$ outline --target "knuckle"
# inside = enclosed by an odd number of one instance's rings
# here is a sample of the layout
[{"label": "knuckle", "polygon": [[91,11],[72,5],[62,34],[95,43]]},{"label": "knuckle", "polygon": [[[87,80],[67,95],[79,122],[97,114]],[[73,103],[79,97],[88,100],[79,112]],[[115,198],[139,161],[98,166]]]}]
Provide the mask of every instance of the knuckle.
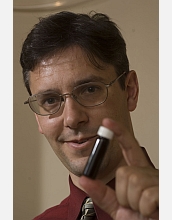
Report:
[{"label": "knuckle", "polygon": [[155,202],[153,197],[152,194],[151,190],[147,189],[145,189],[142,193],[141,201],[140,205],[140,209],[141,213],[145,216],[150,216],[156,209],[156,202]]},{"label": "knuckle", "polygon": [[126,166],[122,166],[124,167],[119,167],[116,172],[116,177],[119,178],[123,178],[127,176],[128,176],[128,167]]},{"label": "knuckle", "polygon": [[129,178],[130,183],[135,186],[139,186],[140,184],[140,178],[136,173],[132,173]]},{"label": "knuckle", "polygon": [[149,189],[145,189],[142,193],[142,196],[143,200],[147,201],[151,201],[152,200],[151,197],[152,199],[152,194],[150,190]]}]

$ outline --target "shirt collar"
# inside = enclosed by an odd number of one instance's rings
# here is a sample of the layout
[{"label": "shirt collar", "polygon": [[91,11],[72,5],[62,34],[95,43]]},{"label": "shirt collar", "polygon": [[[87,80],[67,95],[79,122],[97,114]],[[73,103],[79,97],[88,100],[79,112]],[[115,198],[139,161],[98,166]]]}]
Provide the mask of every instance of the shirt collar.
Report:
[{"label": "shirt collar", "polygon": [[[72,181],[70,175],[69,177],[69,183],[70,189],[69,204],[68,215],[68,219],[77,219],[77,218],[80,213],[80,212],[83,202],[88,195],[83,191],[74,185]],[[102,220],[104,219],[108,220],[112,219],[112,218],[99,208],[99,207],[95,205],[95,210],[98,217],[98,219]],[[112,179],[107,185],[114,189],[115,185],[115,179]]]},{"label": "shirt collar", "polygon": [[82,205],[83,202],[86,197],[88,197],[88,195],[83,191],[74,185],[72,181],[70,175],[69,177],[70,193],[69,202],[69,206],[68,219],[77,219],[78,215],[79,215]]}]

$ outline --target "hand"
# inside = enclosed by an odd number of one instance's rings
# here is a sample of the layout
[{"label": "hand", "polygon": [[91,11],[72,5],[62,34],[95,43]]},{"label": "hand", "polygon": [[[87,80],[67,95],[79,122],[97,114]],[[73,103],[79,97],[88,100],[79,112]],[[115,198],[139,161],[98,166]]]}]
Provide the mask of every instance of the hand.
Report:
[{"label": "hand", "polygon": [[114,135],[120,146],[122,150],[124,158],[128,166],[124,166],[117,169],[116,176],[116,187],[115,191],[109,187],[105,185],[99,180],[93,180],[83,176],[80,179],[80,185],[88,194],[98,206],[110,215],[113,219],[118,220],[124,220],[129,219],[134,220],[145,219],[143,220],[152,219],[159,219],[159,180],[158,170],[154,169],[145,154],[144,154],[137,141],[130,133],[126,128],[120,124],[109,119],[104,119],[102,124],[113,131]]}]

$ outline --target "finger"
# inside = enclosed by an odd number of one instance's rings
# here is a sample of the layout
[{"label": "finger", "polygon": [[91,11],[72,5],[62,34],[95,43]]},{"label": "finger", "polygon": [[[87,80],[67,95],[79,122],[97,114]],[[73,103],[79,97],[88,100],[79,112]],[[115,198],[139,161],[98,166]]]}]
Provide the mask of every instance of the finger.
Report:
[{"label": "finger", "polygon": [[142,193],[139,204],[139,209],[141,214],[145,216],[149,216],[149,217],[157,219],[157,218],[159,214],[159,187],[157,186],[153,186],[155,187],[152,187],[145,189]]},{"label": "finger", "polygon": [[148,168],[150,167],[145,167],[123,166],[118,169],[116,173],[116,194],[119,204],[125,207],[130,207],[134,210],[136,211],[140,211],[139,204],[140,199],[142,195],[142,192],[146,189],[155,186],[157,186],[159,182],[158,175],[158,170],[152,169]]},{"label": "finger", "polygon": [[[137,172],[130,175],[129,179],[128,192],[127,191],[128,195],[129,204],[132,209],[140,212],[139,200],[142,198],[143,194],[143,192],[151,187],[157,186],[158,184],[158,179],[156,175],[157,174],[153,172],[154,170],[152,169],[150,169],[146,171],[143,170],[143,176],[142,174],[142,170],[139,171],[141,172]],[[148,211],[150,207],[151,209],[151,203],[148,208],[147,204],[148,204],[145,200],[147,209]],[[153,202],[155,201],[149,200],[149,202]],[[142,169],[147,169],[148,168],[144,168]],[[157,195],[158,197],[158,193],[157,191]],[[156,169],[155,171],[156,173]]]},{"label": "finger", "polygon": [[157,185],[157,174],[156,170],[151,169],[147,167],[125,166],[121,166],[123,167],[118,168],[116,172],[116,184],[115,188],[116,190],[116,194],[119,204],[125,207],[131,207],[134,211],[139,211],[139,200],[141,196],[143,190],[148,187]]},{"label": "finger", "polygon": [[123,206],[120,206],[116,214],[116,219],[114,220],[150,220],[149,218],[141,216],[139,212],[136,212],[131,209],[122,207]]},{"label": "finger", "polygon": [[103,210],[107,213],[114,219],[115,219],[117,208],[118,210],[118,203],[116,197],[115,191],[113,190],[109,187],[105,185],[99,180],[93,180],[84,176],[80,177],[79,183],[83,190],[92,198],[93,202],[97,205]]},{"label": "finger", "polygon": [[129,206],[128,195],[128,182],[130,174],[130,169],[128,169],[128,166],[123,166],[119,168],[118,168],[116,172],[116,186],[115,184],[116,196],[118,201],[121,206],[126,207],[131,207]]},{"label": "finger", "polygon": [[121,124],[120,123],[110,119],[107,118],[103,120],[102,124],[106,127],[110,129],[114,132],[114,135],[120,146],[122,150],[123,154],[124,157],[127,164],[127,165],[140,166],[150,166],[150,164],[147,158],[142,149],[139,145],[138,141],[135,139],[134,135],[130,132]]}]

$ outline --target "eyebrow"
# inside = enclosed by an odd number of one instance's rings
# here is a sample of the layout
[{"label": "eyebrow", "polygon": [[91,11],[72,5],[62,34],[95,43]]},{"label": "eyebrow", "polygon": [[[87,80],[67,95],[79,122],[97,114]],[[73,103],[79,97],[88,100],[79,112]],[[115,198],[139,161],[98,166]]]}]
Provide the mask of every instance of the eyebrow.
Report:
[{"label": "eyebrow", "polygon": [[78,80],[75,82],[73,87],[77,87],[75,86],[81,85],[85,83],[94,82],[103,82],[105,79],[104,78],[99,76],[92,75],[88,77],[83,79]]}]

